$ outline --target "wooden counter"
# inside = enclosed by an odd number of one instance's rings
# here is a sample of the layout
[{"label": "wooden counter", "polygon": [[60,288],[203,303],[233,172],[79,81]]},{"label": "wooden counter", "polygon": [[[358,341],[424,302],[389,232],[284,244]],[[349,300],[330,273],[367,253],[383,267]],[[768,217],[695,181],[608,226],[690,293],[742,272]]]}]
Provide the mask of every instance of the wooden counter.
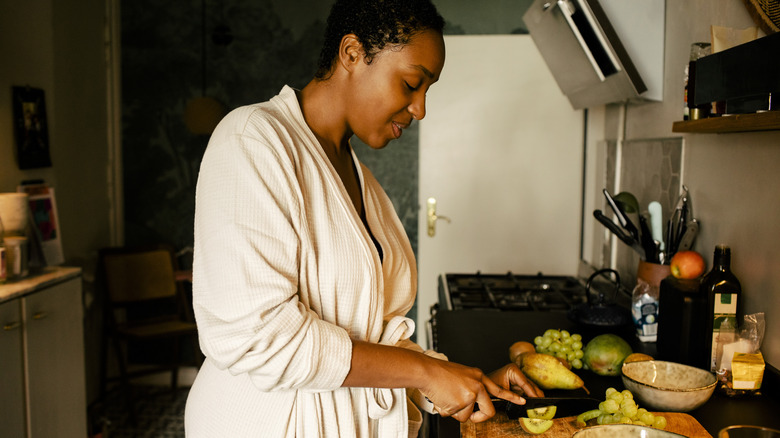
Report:
[{"label": "wooden counter", "polygon": [[12,280],[0,285],[0,303],[26,295],[54,284],[59,283],[78,276],[81,274],[81,268],[73,267],[47,267],[40,270],[32,272],[26,277],[16,280]]}]

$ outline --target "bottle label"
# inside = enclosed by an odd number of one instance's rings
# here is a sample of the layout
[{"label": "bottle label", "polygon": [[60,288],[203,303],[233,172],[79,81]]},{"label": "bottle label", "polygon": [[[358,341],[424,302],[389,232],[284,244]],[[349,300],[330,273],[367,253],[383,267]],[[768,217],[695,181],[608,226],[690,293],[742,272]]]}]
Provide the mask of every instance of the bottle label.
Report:
[{"label": "bottle label", "polygon": [[637,335],[642,342],[656,342],[657,334],[658,325],[657,321],[658,317],[658,302],[647,295],[644,295],[642,301],[635,302],[632,309],[632,314],[634,321]]},{"label": "bottle label", "polygon": [[720,340],[720,328],[724,321],[729,320],[728,327],[737,328],[737,320],[736,316],[738,295],[729,293],[715,293],[713,324],[713,330],[710,367],[711,371],[717,371],[718,347]]},{"label": "bottle label", "polygon": [[737,308],[737,298],[736,294],[726,293],[715,293],[714,312],[717,318],[717,314],[736,314]]}]

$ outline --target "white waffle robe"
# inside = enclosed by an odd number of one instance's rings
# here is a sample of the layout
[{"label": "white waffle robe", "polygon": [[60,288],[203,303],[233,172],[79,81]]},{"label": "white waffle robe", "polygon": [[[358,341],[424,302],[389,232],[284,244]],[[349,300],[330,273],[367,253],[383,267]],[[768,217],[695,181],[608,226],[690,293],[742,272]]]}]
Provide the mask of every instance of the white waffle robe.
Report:
[{"label": "white waffle robe", "polygon": [[357,162],[368,226],[384,252],[382,260],[332,165],[304,120],[294,90],[286,86],[270,101],[233,110],[218,126],[212,136],[201,164],[196,196],[193,284],[194,309],[199,330],[200,344],[206,358],[190,391],[185,412],[185,428],[187,437],[415,437],[421,413],[407,402],[406,389],[341,388],[351,365],[351,338],[420,350],[408,339],[414,328],[413,321],[403,316],[412,306],[416,289],[416,267],[410,243],[389,199],[369,170]]}]

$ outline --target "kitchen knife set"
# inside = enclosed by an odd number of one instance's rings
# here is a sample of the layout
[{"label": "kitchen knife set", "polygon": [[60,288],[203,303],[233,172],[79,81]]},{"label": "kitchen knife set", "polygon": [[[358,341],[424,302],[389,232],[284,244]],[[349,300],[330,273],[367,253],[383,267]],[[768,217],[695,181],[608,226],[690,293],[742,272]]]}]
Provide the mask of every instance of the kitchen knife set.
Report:
[{"label": "kitchen knife set", "polygon": [[698,233],[699,227],[699,221],[694,218],[691,198],[687,187],[683,185],[682,191],[666,225],[666,230],[663,229],[662,208],[660,203],[656,201],[650,202],[646,212],[639,213],[639,205],[635,197],[627,192],[622,192],[613,197],[607,189],[603,190],[607,203],[617,219],[617,223],[607,217],[599,209],[593,212],[594,217],[624,243],[636,251],[645,262],[663,264],[669,264],[672,257],[676,252],[690,250]]}]

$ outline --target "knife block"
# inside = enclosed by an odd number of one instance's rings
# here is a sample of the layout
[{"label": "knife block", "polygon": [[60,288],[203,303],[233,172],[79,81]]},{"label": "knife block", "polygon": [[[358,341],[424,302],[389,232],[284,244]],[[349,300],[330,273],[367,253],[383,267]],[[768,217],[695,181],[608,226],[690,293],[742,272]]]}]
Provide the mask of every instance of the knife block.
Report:
[{"label": "knife block", "polygon": [[708,369],[708,351],[706,343],[706,295],[700,292],[700,280],[683,280],[670,276],[660,281],[660,289],[657,342],[658,359],[676,362],[701,368]]}]

